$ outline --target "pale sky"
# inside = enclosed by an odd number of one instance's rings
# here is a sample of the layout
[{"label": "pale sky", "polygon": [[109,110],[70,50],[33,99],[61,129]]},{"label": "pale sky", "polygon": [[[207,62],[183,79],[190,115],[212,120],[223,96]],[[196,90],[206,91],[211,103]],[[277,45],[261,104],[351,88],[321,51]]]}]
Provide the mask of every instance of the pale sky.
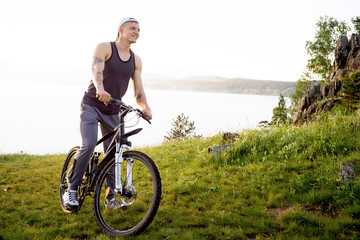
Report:
[{"label": "pale sky", "polygon": [[[328,16],[351,23],[351,18],[360,15],[360,0],[335,1],[331,0],[208,0],[131,0],[127,1],[119,0],[64,0],[60,1],[40,0],[1,0],[0,5],[0,27],[1,31],[0,60],[0,82],[7,81],[12,76],[26,77],[26,73],[30,71],[37,74],[40,78],[57,74],[71,78],[72,71],[89,72],[94,48],[98,42],[115,41],[118,23],[122,17],[134,17],[139,20],[141,29],[139,41],[131,47],[135,53],[141,57],[143,64],[143,77],[148,77],[154,74],[175,78],[197,75],[202,76],[219,76],[232,78],[237,77],[268,80],[297,81],[304,69],[308,58],[305,48],[305,42],[314,40],[316,23],[321,16]],[[88,75],[84,74],[84,79],[77,79],[73,81],[88,82]]]}]

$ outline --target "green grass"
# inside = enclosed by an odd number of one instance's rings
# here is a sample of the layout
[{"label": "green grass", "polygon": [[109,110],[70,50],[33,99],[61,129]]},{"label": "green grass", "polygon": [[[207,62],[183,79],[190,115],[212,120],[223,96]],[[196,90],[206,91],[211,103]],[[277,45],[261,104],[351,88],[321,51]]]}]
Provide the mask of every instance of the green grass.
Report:
[{"label": "green grass", "polygon": [[[140,149],[154,159],[159,168],[163,184],[162,201],[158,212],[152,224],[142,234],[125,239],[360,239],[360,153],[360,117],[354,114],[347,114],[342,108],[337,108],[330,113],[322,116],[312,123],[301,127],[289,126],[258,130],[247,130],[239,133],[239,137],[234,146],[219,157],[213,157],[206,151],[210,147],[221,144],[221,134],[210,138],[166,143],[160,146]],[[95,221],[92,211],[92,199],[88,196],[81,211],[76,214],[67,214],[62,211],[59,204],[58,187],[59,176],[65,155],[36,156],[23,154],[0,155],[0,239],[111,239],[102,233]],[[355,163],[357,174],[352,184],[346,183],[339,179],[340,164],[350,162]]]}]

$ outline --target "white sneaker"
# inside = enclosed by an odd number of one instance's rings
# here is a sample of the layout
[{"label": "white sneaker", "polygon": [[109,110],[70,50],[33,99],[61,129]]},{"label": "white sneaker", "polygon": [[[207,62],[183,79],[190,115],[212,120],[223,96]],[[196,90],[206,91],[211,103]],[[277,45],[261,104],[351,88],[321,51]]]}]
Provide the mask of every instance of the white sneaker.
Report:
[{"label": "white sneaker", "polygon": [[122,207],[120,203],[114,198],[110,200],[106,200],[105,203],[105,208],[108,209],[117,209]]},{"label": "white sneaker", "polygon": [[79,206],[79,204],[77,200],[77,191],[75,190],[73,190],[67,189],[63,196],[64,205],[69,208],[72,209],[77,209]]}]

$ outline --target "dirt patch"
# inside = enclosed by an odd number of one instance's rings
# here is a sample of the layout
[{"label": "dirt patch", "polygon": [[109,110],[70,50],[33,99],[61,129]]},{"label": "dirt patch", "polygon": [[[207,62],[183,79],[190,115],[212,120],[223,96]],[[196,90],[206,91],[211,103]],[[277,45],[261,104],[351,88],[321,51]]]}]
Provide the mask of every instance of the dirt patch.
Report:
[{"label": "dirt patch", "polygon": [[284,207],[269,209],[269,210],[276,219],[279,220],[281,216],[296,209],[296,207],[294,206],[282,206]]}]

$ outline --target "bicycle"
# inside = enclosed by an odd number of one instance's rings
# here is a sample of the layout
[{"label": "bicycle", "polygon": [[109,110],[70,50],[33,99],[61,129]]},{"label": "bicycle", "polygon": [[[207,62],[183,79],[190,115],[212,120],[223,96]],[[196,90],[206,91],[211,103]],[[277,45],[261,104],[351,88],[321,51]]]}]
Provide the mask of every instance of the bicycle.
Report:
[{"label": "bicycle", "polygon": [[[124,117],[131,112],[135,112],[138,118],[138,122],[134,126],[138,123],[141,117],[151,123],[146,118],[146,114],[140,110],[128,106],[121,101],[113,98],[110,103],[121,107],[121,113],[119,119],[119,123],[113,131],[103,136],[97,143],[98,145],[108,138],[113,137],[101,161],[99,152],[94,152],[85,172],[81,183],[77,190],[79,206],[77,209],[68,209],[64,204],[62,196],[70,184],[74,166],[74,158],[80,147],[76,146],[70,150],[64,163],[60,178],[60,184],[59,188],[61,209],[66,212],[78,212],[84,202],[85,197],[93,193],[93,212],[98,226],[107,234],[114,236],[126,236],[138,234],[146,228],[152,221],[156,214],[160,203],[161,193],[161,180],[159,172],[153,160],[145,154],[141,152],[131,150],[131,143],[127,138],[140,132],[142,128],[136,129],[124,134]],[[111,192],[110,187],[106,186],[107,178],[115,179],[115,187],[114,191],[116,200],[121,203],[121,207],[116,209],[106,208],[105,202],[106,196]]]}]

